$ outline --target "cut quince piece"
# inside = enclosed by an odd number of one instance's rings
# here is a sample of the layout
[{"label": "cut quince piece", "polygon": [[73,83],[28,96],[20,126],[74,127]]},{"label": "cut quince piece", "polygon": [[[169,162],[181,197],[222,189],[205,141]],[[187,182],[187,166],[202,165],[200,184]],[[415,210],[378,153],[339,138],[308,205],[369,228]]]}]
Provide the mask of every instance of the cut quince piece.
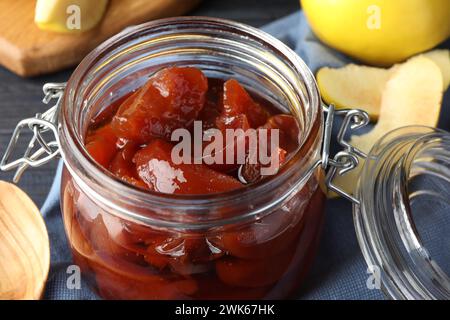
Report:
[{"label": "cut quince piece", "polygon": [[207,194],[224,192],[240,188],[242,185],[238,180],[233,177],[213,170],[202,164],[187,164],[185,163],[175,164],[172,157],[172,144],[160,139],[155,139],[145,147],[136,153],[133,158],[133,162],[135,163],[138,176],[142,179],[150,190],[162,193],[173,194]]},{"label": "cut quince piece", "polygon": [[426,57],[430,59],[435,63],[437,64],[441,71],[443,79],[443,85],[444,91],[449,87],[450,83],[450,50],[446,49],[438,49],[422,54]]},{"label": "cut quince piece", "polygon": [[[35,22],[41,30],[64,33],[74,33],[83,32],[91,29],[97,25],[101,20],[105,12],[109,0],[98,0],[94,1],[90,0],[38,0],[36,4],[35,15]],[[77,20],[76,14],[79,14],[79,28],[73,28],[71,27]]]},{"label": "cut quince piece", "polygon": [[[396,65],[389,69],[361,66],[351,64],[342,68],[334,69],[325,67],[319,70],[317,77],[318,84],[321,91],[322,97],[326,103],[331,103],[335,104],[337,108],[357,108],[362,109],[369,113],[372,120],[378,119],[380,112],[382,94],[387,82],[400,65]],[[439,67],[442,74],[444,92],[450,84],[450,50],[433,50],[422,55],[430,59]]]},{"label": "cut quince piece", "polygon": [[[411,59],[405,63],[398,66],[387,83],[382,95],[381,107],[379,121],[369,133],[358,136],[352,136],[350,144],[359,149],[367,153],[371,150],[372,146],[383,136],[387,133],[397,128],[411,125],[436,126],[439,117],[440,109],[443,93],[443,86],[442,73],[435,63],[425,56],[421,55]],[[342,189],[351,194],[355,188],[359,173],[363,165],[362,161],[356,169],[341,176],[336,176],[334,183]]]},{"label": "cut quince piece", "polygon": [[342,68],[334,69],[326,67],[319,70],[317,77],[318,84],[321,91],[322,97],[327,104],[335,104],[337,108],[356,108],[365,110],[373,120],[378,118],[381,101],[381,94],[391,74],[388,69],[379,68],[350,64]]},{"label": "cut quince piece", "polygon": [[204,106],[206,93],[208,88],[208,84],[207,79],[201,70],[191,67],[172,67],[161,70],[150,77],[147,83],[122,103],[112,120],[111,125],[117,136],[142,143],[146,143],[150,141],[154,138],[165,138],[170,141],[172,132],[179,128],[187,128],[192,124]]},{"label": "cut quince piece", "polygon": [[262,125],[267,121],[268,115],[267,111],[261,107],[261,105],[255,101],[241,84],[236,79],[230,79],[224,83],[224,91],[223,102],[224,116],[229,119],[242,114],[246,116],[251,127],[256,128]]}]

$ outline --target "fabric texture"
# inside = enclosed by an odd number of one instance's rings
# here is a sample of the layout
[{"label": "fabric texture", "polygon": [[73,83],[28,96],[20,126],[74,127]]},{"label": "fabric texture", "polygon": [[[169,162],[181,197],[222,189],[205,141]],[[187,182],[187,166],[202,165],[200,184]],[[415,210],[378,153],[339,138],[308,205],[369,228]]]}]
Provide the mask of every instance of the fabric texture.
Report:
[{"label": "fabric texture", "polygon": [[[328,201],[326,212],[326,220],[319,250],[313,266],[302,289],[292,298],[303,299],[384,299],[383,293],[376,289],[372,290],[368,289],[366,283],[369,276],[366,265],[359,248],[354,230],[351,204],[342,198]],[[45,299],[99,299],[91,290],[87,284],[83,282],[80,289],[68,289],[66,284],[68,278],[67,267],[72,264],[71,256],[62,221],[59,202],[60,186],[62,163],[60,163],[48,197],[42,208],[49,233],[51,245],[51,268],[45,294]],[[294,50],[303,59],[313,72],[323,66],[339,67],[351,61],[348,58],[320,43],[310,30],[303,13],[298,12],[261,28],[278,38]],[[443,107],[449,108],[450,99],[448,92]],[[444,121],[450,125],[450,119],[444,116]]]}]

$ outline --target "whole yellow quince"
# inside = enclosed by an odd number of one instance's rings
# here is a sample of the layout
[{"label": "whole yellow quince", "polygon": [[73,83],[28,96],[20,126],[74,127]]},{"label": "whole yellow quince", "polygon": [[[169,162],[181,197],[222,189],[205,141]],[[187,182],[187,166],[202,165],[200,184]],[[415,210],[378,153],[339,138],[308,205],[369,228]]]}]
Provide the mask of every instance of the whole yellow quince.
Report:
[{"label": "whole yellow quince", "polygon": [[400,62],[418,53],[431,49],[446,39],[450,36],[450,0],[301,0],[302,7],[313,30],[319,39],[330,46],[352,57],[372,65],[386,66]]}]

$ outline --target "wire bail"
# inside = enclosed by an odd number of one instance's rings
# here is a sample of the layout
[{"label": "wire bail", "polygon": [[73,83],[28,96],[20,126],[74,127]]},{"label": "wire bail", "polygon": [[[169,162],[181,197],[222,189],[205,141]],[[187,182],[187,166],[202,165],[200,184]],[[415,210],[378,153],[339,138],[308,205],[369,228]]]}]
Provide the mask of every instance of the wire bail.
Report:
[{"label": "wire bail", "polygon": [[[349,127],[352,130],[356,130],[366,126],[370,121],[369,115],[365,111],[357,109],[348,109],[336,110],[335,106],[331,104],[330,106],[322,105],[323,109],[326,115],[324,130],[324,136],[321,161],[321,165],[324,170],[328,169],[325,180],[328,189],[338,194],[356,204],[360,203],[358,199],[333,184],[333,181],[336,174],[343,175],[356,168],[360,163],[359,158],[365,159],[367,156],[364,152],[353,146],[344,139]],[[335,154],[333,158],[330,157],[330,146],[334,119],[336,115],[345,117],[340,127],[336,138],[339,145],[345,149]]]},{"label": "wire bail", "polygon": [[[15,183],[19,182],[22,175],[28,167],[38,167],[49,162],[60,154],[57,124],[58,109],[61,103],[66,83],[48,83],[43,86],[44,97],[43,102],[47,105],[51,100],[56,99],[56,104],[43,113],[37,113],[34,117],[21,120],[17,125],[13,133],[4,155],[0,163],[0,170],[5,171],[16,170],[13,180]],[[30,129],[33,135],[22,157],[12,161],[10,159],[17,146],[20,135]],[[43,134],[49,131],[53,132],[54,140],[48,141],[44,138]],[[36,145],[41,147],[34,151]]]}]

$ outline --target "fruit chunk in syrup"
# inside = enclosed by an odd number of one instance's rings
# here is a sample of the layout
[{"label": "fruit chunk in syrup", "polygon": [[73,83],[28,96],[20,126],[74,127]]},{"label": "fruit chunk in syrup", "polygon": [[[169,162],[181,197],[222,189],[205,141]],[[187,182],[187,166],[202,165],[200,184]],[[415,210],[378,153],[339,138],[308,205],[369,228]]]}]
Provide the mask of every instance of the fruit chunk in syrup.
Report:
[{"label": "fruit chunk in syrup", "polygon": [[181,164],[175,165],[171,158],[172,145],[160,139],[155,139],[142,149],[136,153],[133,159],[139,176],[147,185],[150,190],[164,193],[185,194],[205,194],[217,192],[221,192],[239,188],[243,185],[234,178],[225,174],[217,172],[209,168],[202,164]]},{"label": "fruit chunk in syrup", "polygon": [[117,136],[145,143],[155,137],[159,137],[169,139],[173,130],[189,126],[197,117],[205,102],[205,96],[207,89],[207,79],[199,69],[187,67],[183,68],[171,67],[162,70],[153,75],[143,87],[127,99],[121,106],[112,120],[112,126]]}]

